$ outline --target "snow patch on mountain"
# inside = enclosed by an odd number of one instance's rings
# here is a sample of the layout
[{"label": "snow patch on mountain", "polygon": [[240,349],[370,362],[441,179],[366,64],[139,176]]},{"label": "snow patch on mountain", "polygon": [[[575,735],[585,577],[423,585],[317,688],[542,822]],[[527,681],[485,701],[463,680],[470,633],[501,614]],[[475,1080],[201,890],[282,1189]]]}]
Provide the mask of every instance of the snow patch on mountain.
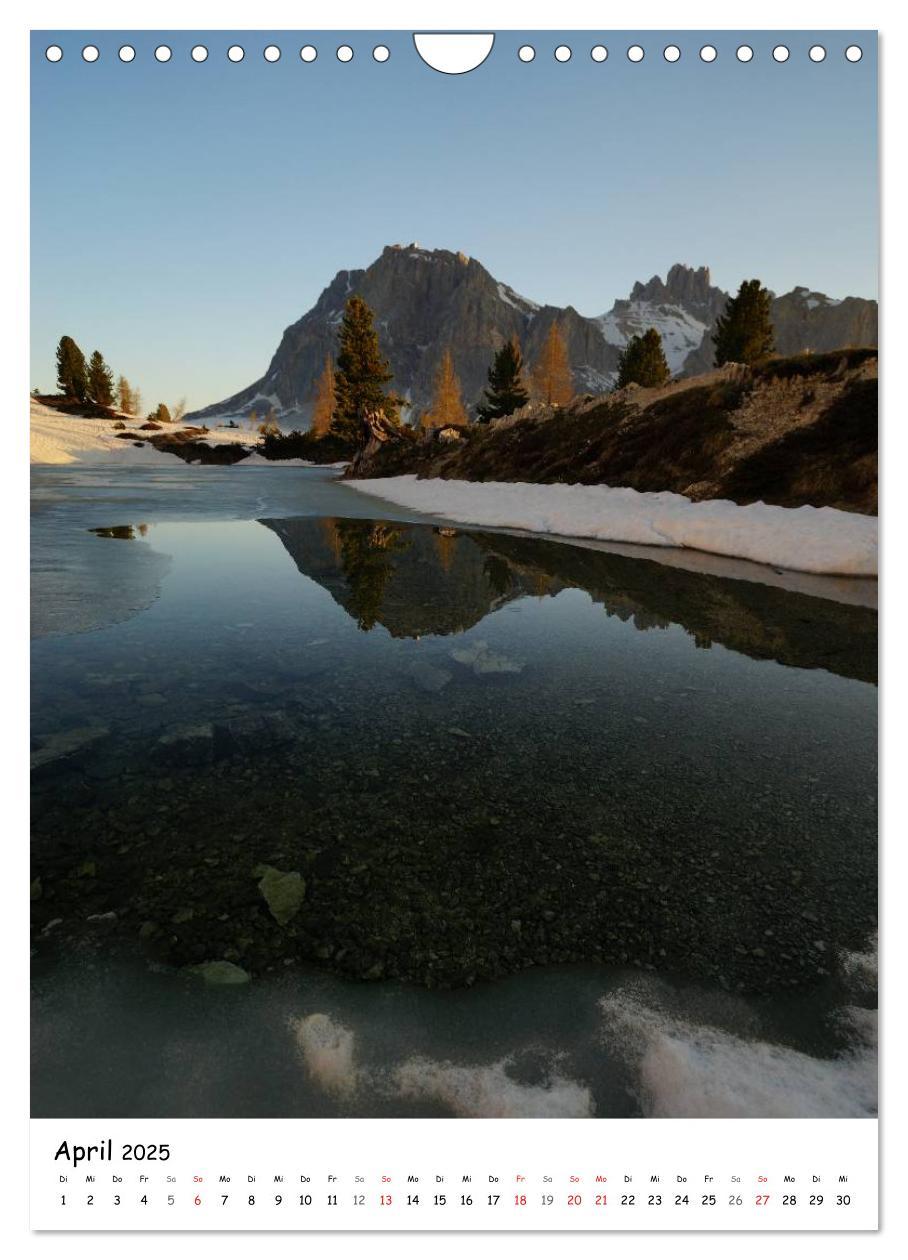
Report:
[{"label": "snow patch on mountain", "polygon": [[535,303],[519,294],[509,286],[501,282],[497,282],[497,288],[499,296],[505,303],[522,313],[537,312],[540,308],[539,304]]},{"label": "snow patch on mountain", "polygon": [[644,334],[651,327],[659,332],[670,371],[675,374],[680,371],[688,354],[701,345],[709,325],[677,305],[655,304],[644,301],[618,301],[611,310],[595,320],[608,343],[624,348],[632,336]]}]

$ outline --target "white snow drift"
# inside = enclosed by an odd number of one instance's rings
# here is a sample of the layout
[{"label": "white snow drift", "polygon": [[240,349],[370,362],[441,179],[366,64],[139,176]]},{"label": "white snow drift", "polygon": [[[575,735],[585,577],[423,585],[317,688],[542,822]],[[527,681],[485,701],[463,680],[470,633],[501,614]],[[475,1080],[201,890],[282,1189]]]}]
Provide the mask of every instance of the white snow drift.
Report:
[{"label": "white snow drift", "polygon": [[[132,440],[119,438],[111,420],[87,418],[69,415],[32,399],[30,403],[30,463],[63,465],[75,463],[97,464],[110,463],[119,465],[156,464],[177,466],[180,457],[155,449],[149,442],[138,448]],[[257,446],[261,441],[260,434],[226,427],[212,430],[203,437],[208,445],[239,442],[248,446]],[[142,419],[137,417],[128,422],[129,429],[137,431]]]},{"label": "white snow drift", "polygon": [[348,482],[353,488],[409,509],[458,523],[620,543],[687,548],[808,573],[870,577],[877,576],[878,519],[827,507],[782,508],[760,502],[744,506],[721,500],[694,502],[679,494],[597,486],[483,482],[417,478],[409,475]]}]

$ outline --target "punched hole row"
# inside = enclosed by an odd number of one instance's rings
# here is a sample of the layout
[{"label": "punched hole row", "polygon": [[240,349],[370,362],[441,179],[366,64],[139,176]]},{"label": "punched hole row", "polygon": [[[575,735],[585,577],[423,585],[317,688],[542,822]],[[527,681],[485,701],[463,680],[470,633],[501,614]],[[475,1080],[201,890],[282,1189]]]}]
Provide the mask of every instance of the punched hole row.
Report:
[{"label": "punched hole row", "polygon": [[[698,50],[699,59],[707,64],[716,61],[719,54],[713,45],[705,44]],[[555,47],[553,54],[555,60],[564,64],[572,59],[573,51],[570,46],[562,44]],[[232,45],[227,49],[226,58],[235,64],[243,61],[247,53],[242,45]],[[591,47],[589,55],[594,62],[600,63],[608,60],[609,50],[605,45],[598,44]],[[334,50],[337,60],[346,64],[354,59],[354,49],[348,45],[340,45]],[[734,51],[737,60],[746,64],[755,58],[754,49],[748,45],[741,45]],[[525,63],[533,62],[537,55],[536,47],[526,44],[517,50],[518,59]],[[391,56],[388,46],[379,44],[373,47],[371,54],[374,61],[381,63],[387,62]],[[681,49],[675,45],[668,45],[661,50],[664,60],[673,64],[681,59]],[[642,45],[631,45],[626,50],[627,60],[636,63],[642,62],[646,54]],[[190,52],[191,59],[198,64],[206,61],[210,54],[206,45],[194,45]],[[267,62],[274,63],[281,59],[282,51],[278,45],[267,45],[261,53]],[[314,45],[304,45],[299,51],[300,60],[307,63],[315,62],[319,50]],[[100,50],[94,45],[86,45],[81,50],[82,59],[91,64],[101,58]],[[808,57],[815,64],[827,59],[827,48],[818,44],[809,48]],[[843,50],[846,61],[856,63],[862,59],[863,51],[859,45],[849,45]],[[118,59],[127,64],[137,58],[136,49],[129,44],[118,48]],[[780,44],[772,48],[772,58],[779,63],[787,62],[791,55],[789,47]],[[167,45],[159,45],[154,50],[154,58],[162,63],[170,62],[174,51]],[[50,45],[45,51],[46,60],[55,63],[63,59],[63,49],[58,45]]]},{"label": "punched hole row", "polygon": [[[708,63],[716,61],[719,55],[715,46],[707,44],[698,49],[699,60]],[[668,45],[662,49],[662,56],[669,64],[681,60],[682,52],[678,45]],[[572,59],[573,49],[568,45],[557,45],[552,54],[557,62],[564,63]],[[625,50],[627,59],[635,63],[642,62],[647,54],[641,45],[632,45]],[[808,58],[815,63],[826,61],[828,51],[822,44],[809,47]],[[536,60],[537,51],[534,46],[527,44],[518,49],[517,56],[524,64]],[[592,47],[589,54],[593,61],[601,63],[608,59],[610,50],[604,45],[599,44]],[[752,61],[755,56],[754,49],[748,45],[741,45],[735,51],[736,60],[745,63]],[[783,63],[790,59],[791,52],[787,45],[773,46],[772,57],[776,62]],[[849,45],[844,50],[845,59],[853,63],[861,60],[864,51],[857,45]]]},{"label": "punched hole row", "polygon": [[[174,56],[171,46],[161,44],[155,47],[153,53],[155,60],[161,63],[168,63]],[[207,46],[199,44],[192,47],[189,54],[194,63],[202,63],[209,59],[210,51]],[[236,64],[246,58],[246,49],[241,45],[231,45],[226,51],[227,59]],[[275,63],[282,58],[282,49],[276,45],[268,45],[261,51],[266,62]],[[136,59],[137,51],[132,45],[123,45],[116,51],[120,62],[129,63]],[[384,45],[377,45],[371,49],[371,59],[382,64],[390,59],[390,49]],[[81,57],[85,62],[92,63],[100,59],[101,53],[96,45],[86,45],[81,50]],[[335,50],[336,59],[344,64],[354,59],[354,49],[348,45],[340,45]],[[312,45],[305,45],[298,51],[301,61],[308,63],[314,62],[318,56],[318,49]],[[59,45],[50,45],[45,51],[46,60],[54,63],[60,62],[65,54]]]}]

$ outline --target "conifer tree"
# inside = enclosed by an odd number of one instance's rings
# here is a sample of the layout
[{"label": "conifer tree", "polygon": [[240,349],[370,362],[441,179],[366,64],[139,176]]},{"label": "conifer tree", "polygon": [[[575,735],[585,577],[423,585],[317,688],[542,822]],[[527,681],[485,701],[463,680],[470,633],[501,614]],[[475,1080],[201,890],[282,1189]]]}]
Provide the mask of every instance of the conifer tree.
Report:
[{"label": "conifer tree", "polygon": [[336,405],[336,394],[334,365],[331,356],[327,354],[322,372],[317,384],[311,426],[312,435],[318,438],[325,437],[331,425]]},{"label": "conifer tree", "polygon": [[142,400],[142,395],[140,390],[137,387],[131,394],[132,407],[130,411],[137,416],[141,414]]},{"label": "conifer tree", "polygon": [[571,372],[566,342],[563,334],[556,321],[550,327],[533,372],[533,383],[535,391],[547,405],[564,406],[573,396]]},{"label": "conifer tree", "polygon": [[114,386],[113,373],[105,361],[100,351],[95,350],[90,357],[88,368],[88,394],[93,401],[100,406],[110,407],[114,400]]},{"label": "conifer tree", "polygon": [[117,382],[117,404],[120,411],[129,414],[133,412],[133,397],[130,385],[127,378],[121,374]]},{"label": "conifer tree", "polygon": [[632,383],[645,387],[660,386],[670,379],[670,373],[663,349],[661,336],[655,328],[651,328],[641,335],[633,335],[628,342],[619,359],[617,385],[618,389]]},{"label": "conifer tree", "polygon": [[774,347],[774,332],[770,314],[771,294],[756,278],[742,283],[735,297],[729,298],[724,313],[717,318],[715,333],[712,338],[715,350],[715,366],[721,366],[728,362],[751,364],[770,356]]},{"label": "conifer tree", "polygon": [[388,362],[381,353],[372,310],[360,296],[353,295],[347,299],[339,334],[339,347],[335,376],[335,408],[331,431],[339,436],[355,440],[359,436],[361,420],[365,412],[382,411],[389,422],[398,423],[401,399],[386,392],[384,387],[394,378]]},{"label": "conifer tree", "polygon": [[521,377],[523,363],[518,339],[514,336],[496,352],[493,363],[488,372],[489,384],[485,392],[485,400],[478,408],[477,415],[480,422],[487,423],[492,420],[509,415],[527,402],[528,396]]},{"label": "conifer tree", "polygon": [[56,353],[57,373],[57,386],[63,395],[84,402],[88,396],[88,373],[83,353],[72,338],[64,335],[59,341]]},{"label": "conifer tree", "polygon": [[157,408],[152,418],[162,424],[171,423],[171,415],[169,409],[164,402],[158,404]]},{"label": "conifer tree", "polygon": [[463,403],[460,382],[455,372],[452,355],[450,349],[445,349],[435,375],[433,398],[429,413],[421,418],[422,427],[465,427],[469,422],[469,416]]}]

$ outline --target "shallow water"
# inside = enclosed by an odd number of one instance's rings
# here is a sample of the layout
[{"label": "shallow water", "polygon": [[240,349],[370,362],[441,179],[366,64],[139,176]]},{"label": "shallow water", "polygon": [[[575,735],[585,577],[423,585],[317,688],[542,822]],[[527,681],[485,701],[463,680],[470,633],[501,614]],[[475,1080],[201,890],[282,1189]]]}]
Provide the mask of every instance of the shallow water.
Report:
[{"label": "shallow water", "polygon": [[[36,1113],[44,1114],[320,1114],[716,1114],[734,1106],[733,1063],[756,1080],[767,1062],[784,1088],[748,1094],[750,1114],[863,1114],[872,1107],[873,1055],[865,1025],[843,1010],[872,1005],[872,988],[843,972],[842,960],[863,949],[875,928],[876,613],[864,607],[566,543],[410,522],[318,472],[294,470],[78,470],[36,477],[33,692]],[[225,958],[254,980],[215,990],[183,968]],[[267,868],[291,875],[292,914],[268,905]],[[74,1092],[61,1068],[81,1064]],[[194,1096],[179,1081],[191,1058]]]}]

